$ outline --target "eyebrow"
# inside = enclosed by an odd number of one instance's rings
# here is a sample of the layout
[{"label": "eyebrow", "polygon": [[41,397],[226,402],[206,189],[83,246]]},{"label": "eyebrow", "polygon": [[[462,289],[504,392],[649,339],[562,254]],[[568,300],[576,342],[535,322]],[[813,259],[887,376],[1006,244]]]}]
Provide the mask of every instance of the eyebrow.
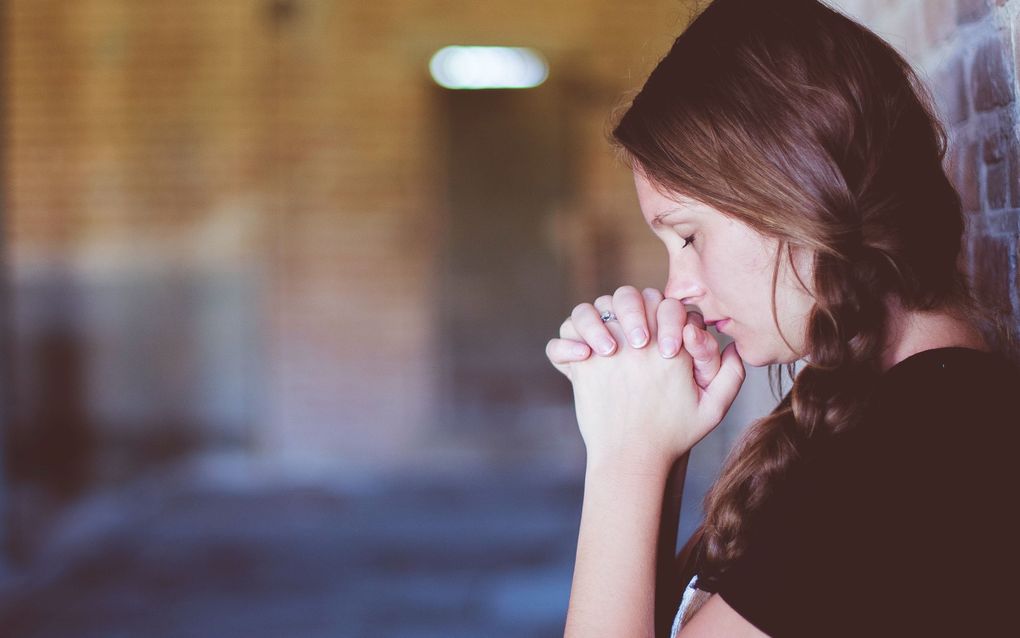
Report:
[{"label": "eyebrow", "polygon": [[661,213],[657,215],[652,219],[650,224],[653,228],[657,228],[662,226],[662,220],[667,217],[682,214],[682,211],[678,209],[673,209]]}]

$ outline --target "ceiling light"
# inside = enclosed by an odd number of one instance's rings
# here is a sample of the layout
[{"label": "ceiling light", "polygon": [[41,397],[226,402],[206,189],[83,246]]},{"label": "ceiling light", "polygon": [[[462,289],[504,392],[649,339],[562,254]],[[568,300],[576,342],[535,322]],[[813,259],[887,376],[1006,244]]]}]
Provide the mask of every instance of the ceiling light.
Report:
[{"label": "ceiling light", "polygon": [[429,65],[432,76],[439,85],[451,89],[520,89],[531,88],[541,85],[548,76],[548,66],[544,58],[534,49],[515,47],[474,46],[448,46],[434,54]]}]

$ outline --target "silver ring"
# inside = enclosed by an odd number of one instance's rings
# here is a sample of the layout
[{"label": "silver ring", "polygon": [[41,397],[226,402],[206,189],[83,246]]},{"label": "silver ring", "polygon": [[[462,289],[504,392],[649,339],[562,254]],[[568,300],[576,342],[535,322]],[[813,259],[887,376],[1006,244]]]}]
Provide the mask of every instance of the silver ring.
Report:
[{"label": "silver ring", "polygon": [[610,310],[604,310],[600,315],[602,322],[605,323],[617,320],[617,316]]}]

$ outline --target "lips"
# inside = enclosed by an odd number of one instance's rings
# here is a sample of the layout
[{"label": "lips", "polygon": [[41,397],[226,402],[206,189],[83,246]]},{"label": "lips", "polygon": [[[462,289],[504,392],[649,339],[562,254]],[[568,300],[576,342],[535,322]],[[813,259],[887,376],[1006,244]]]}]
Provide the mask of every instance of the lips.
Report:
[{"label": "lips", "polygon": [[717,332],[721,332],[725,327],[729,325],[730,318],[723,318],[710,321],[706,321],[706,326],[714,326]]}]

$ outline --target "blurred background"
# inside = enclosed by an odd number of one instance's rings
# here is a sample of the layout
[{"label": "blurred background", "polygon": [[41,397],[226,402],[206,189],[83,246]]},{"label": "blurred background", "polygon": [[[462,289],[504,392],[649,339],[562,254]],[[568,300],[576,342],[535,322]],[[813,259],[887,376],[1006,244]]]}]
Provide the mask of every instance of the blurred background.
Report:
[{"label": "blurred background", "polygon": [[[544,347],[574,305],[627,285],[663,287],[666,254],[641,219],[629,170],[615,159],[605,137],[612,117],[691,18],[694,3],[677,0],[506,2],[450,0],[4,0],[0,214],[3,222],[2,379],[0,517],[0,637],[216,636],[561,636],[581,506],[584,449],[576,429],[569,383],[545,360]],[[701,498],[740,429],[776,405],[764,369],[752,369],[730,416],[691,456],[678,543],[699,523]],[[429,70],[435,54],[450,45],[529,47],[513,55],[518,72],[529,54],[541,68],[532,87],[462,90],[441,85]]]}]

